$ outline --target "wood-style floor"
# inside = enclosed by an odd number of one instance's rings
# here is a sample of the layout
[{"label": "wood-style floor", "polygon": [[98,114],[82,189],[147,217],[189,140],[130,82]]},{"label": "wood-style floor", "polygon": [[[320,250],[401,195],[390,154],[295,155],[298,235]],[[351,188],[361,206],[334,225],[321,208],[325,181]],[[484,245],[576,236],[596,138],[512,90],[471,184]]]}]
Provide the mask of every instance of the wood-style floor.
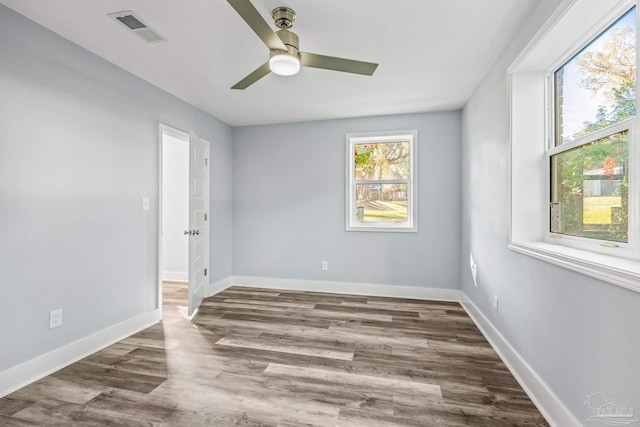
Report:
[{"label": "wood-style floor", "polygon": [[206,300],[191,323],[183,317],[184,289],[173,285],[165,287],[164,321],[86,358],[0,400],[0,426],[93,426],[116,425],[139,426],[163,425],[180,426],[299,426],[303,425],[346,426],[548,426],[545,421],[460,305],[456,303],[232,287]]}]

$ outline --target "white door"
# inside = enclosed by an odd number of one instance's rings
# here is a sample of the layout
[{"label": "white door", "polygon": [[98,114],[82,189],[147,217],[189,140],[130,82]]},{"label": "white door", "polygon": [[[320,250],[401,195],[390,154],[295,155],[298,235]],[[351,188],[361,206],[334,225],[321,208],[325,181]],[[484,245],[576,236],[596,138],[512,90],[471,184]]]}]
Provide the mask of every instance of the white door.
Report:
[{"label": "white door", "polygon": [[206,279],[205,270],[208,264],[207,259],[205,216],[206,210],[206,169],[207,165],[205,144],[194,132],[190,132],[189,137],[189,238],[189,272],[188,301],[188,315],[191,316],[199,306],[204,297]]}]

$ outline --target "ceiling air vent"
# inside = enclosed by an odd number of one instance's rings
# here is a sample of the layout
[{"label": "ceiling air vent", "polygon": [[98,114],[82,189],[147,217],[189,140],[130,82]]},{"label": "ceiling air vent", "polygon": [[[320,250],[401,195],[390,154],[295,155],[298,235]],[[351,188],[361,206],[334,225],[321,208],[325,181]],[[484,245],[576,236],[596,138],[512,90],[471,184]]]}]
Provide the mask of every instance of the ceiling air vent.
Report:
[{"label": "ceiling air vent", "polygon": [[131,11],[124,11],[108,14],[108,15],[150,43],[154,43],[166,41],[163,37],[143,23],[139,17]]}]

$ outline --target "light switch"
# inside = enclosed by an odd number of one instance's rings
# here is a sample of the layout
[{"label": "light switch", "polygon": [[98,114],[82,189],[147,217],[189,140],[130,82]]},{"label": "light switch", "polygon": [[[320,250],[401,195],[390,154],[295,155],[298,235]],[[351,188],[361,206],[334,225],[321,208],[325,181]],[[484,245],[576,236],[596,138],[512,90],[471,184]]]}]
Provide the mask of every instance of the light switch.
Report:
[{"label": "light switch", "polygon": [[142,210],[145,211],[149,211],[150,207],[150,199],[147,197],[143,197],[142,200]]}]

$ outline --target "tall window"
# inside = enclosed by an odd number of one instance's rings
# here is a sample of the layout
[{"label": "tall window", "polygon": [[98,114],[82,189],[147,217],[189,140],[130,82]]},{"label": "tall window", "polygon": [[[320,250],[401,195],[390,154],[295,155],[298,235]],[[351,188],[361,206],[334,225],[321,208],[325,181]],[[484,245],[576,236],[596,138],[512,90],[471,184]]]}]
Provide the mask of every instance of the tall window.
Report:
[{"label": "tall window", "polygon": [[554,135],[552,147],[548,149],[550,168],[550,190],[549,231],[551,235],[581,241],[598,241],[603,246],[615,247],[629,243],[630,199],[629,195],[630,173],[629,151],[631,138],[635,138],[634,119],[636,115],[636,9],[633,7],[568,60],[553,73],[553,107]]},{"label": "tall window", "polygon": [[520,253],[630,289],[640,292],[640,133],[640,119],[636,116],[637,42],[635,0],[574,0],[562,2],[508,69],[511,95],[510,103],[511,135],[509,159],[509,248]]},{"label": "tall window", "polygon": [[417,141],[417,130],[400,132],[368,134],[347,134],[347,149],[346,230],[351,231],[417,231],[416,222],[416,169],[415,164]]}]

